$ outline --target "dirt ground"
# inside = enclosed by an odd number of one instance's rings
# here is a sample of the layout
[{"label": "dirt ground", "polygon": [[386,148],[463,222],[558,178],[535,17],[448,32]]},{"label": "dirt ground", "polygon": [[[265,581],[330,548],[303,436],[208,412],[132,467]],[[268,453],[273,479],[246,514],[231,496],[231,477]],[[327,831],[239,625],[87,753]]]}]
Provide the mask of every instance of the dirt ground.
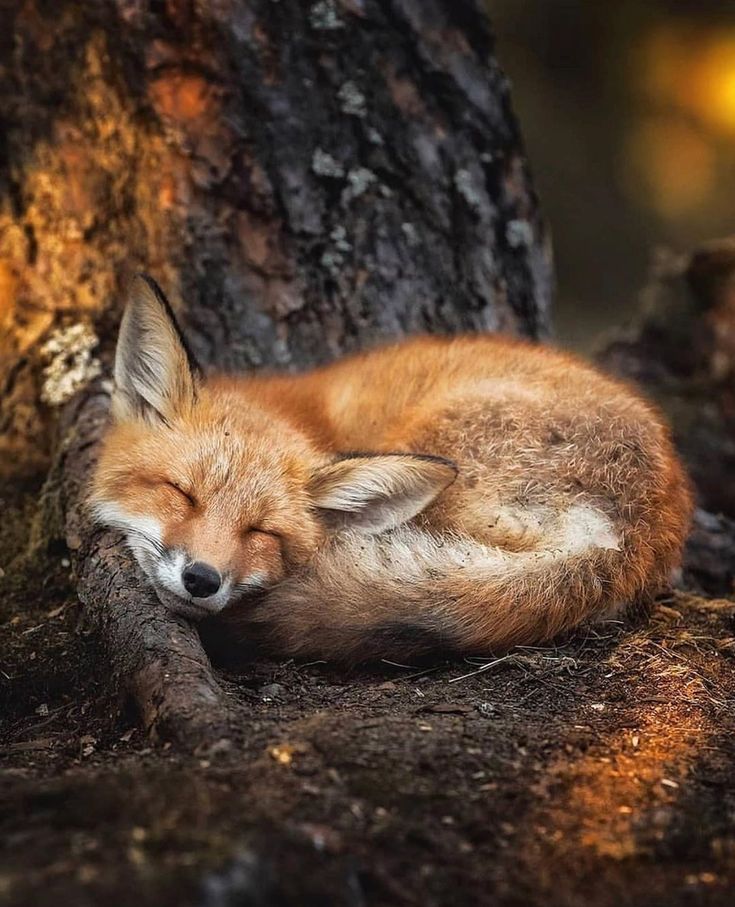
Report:
[{"label": "dirt ground", "polygon": [[12,905],[263,907],[287,905],[520,905],[600,905],[731,905],[735,896],[735,600],[708,600],[679,592],[660,602],[649,619],[608,623],[551,648],[519,650],[504,658],[413,667],[384,664],[370,671],[340,673],[326,665],[261,662],[222,675],[243,716],[239,736],[187,757],[145,739],[129,706],[101,695],[105,666],[81,627],[68,562],[62,549],[28,566],[17,559],[39,487],[30,483],[1,492],[0,565],[5,570],[0,595],[0,902]]}]

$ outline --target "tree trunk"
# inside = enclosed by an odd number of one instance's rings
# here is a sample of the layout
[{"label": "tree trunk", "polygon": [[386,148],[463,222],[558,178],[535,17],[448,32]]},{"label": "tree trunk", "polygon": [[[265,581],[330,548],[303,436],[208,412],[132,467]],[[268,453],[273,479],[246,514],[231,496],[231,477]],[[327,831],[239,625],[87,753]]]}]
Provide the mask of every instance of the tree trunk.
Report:
[{"label": "tree trunk", "polygon": [[4,68],[0,72],[5,142],[0,160],[0,317],[10,328],[0,350],[2,452],[34,451],[33,466],[53,453],[48,439],[52,410],[79,392],[58,446],[45,500],[54,507],[75,558],[80,598],[122,684],[133,691],[151,728],[189,742],[221,733],[226,726],[225,698],[191,629],[166,615],[135,575],[115,535],[92,531],[81,504],[107,407],[103,384],[89,380],[108,371],[125,285],[135,270],[149,270],[170,293],[196,354],[206,364],[233,370],[263,365],[308,366],[378,340],[419,331],[506,330],[537,338],[548,334],[551,266],[505,78],[499,69],[480,0],[218,0],[214,2],[118,0],[89,4],[28,1],[1,6]]}]

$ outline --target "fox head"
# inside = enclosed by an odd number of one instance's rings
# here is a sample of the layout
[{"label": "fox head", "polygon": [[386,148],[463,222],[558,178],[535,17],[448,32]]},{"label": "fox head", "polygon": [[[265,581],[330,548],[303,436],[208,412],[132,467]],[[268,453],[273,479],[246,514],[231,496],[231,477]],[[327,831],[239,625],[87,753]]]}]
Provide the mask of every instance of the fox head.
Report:
[{"label": "fox head", "polygon": [[374,533],[390,529],[420,513],[456,476],[454,465],[440,458],[399,454],[338,456],[325,450],[295,421],[262,400],[257,379],[215,378],[205,380],[161,290],[151,278],[140,275],[133,284],[121,324],[115,358],[112,418],[92,481],[91,506],[97,521],[120,530],[163,604],[194,619],[212,614],[273,586],[306,565],[315,552],[336,533],[346,530]]}]

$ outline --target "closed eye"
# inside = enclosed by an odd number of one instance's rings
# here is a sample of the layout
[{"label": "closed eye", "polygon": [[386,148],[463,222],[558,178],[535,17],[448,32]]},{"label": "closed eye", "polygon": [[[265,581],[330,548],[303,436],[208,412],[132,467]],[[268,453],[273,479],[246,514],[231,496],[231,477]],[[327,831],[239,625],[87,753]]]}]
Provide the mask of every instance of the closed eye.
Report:
[{"label": "closed eye", "polygon": [[253,526],[248,529],[245,534],[254,533],[258,533],[272,537],[281,540],[281,534],[273,530],[257,526]]},{"label": "closed eye", "polygon": [[174,482],[167,481],[163,484],[175,490],[180,495],[187,500],[189,504],[193,507],[197,506],[197,502],[193,495],[186,491],[180,486]]}]

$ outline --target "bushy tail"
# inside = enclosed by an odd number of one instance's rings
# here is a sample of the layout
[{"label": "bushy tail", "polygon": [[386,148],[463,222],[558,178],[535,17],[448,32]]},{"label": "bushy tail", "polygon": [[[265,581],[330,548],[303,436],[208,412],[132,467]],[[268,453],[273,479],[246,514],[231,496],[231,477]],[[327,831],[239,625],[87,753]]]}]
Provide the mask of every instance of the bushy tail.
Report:
[{"label": "bushy tail", "polygon": [[543,642],[585,620],[606,617],[648,589],[654,581],[652,552],[625,550],[607,518],[591,507],[573,505],[544,546],[532,551],[514,552],[488,547],[457,536],[438,536],[411,526],[378,537],[344,533],[318,555],[306,571],[271,591],[249,616],[278,650],[296,656],[358,662],[382,658],[406,660],[437,651],[494,652],[516,645]]}]

